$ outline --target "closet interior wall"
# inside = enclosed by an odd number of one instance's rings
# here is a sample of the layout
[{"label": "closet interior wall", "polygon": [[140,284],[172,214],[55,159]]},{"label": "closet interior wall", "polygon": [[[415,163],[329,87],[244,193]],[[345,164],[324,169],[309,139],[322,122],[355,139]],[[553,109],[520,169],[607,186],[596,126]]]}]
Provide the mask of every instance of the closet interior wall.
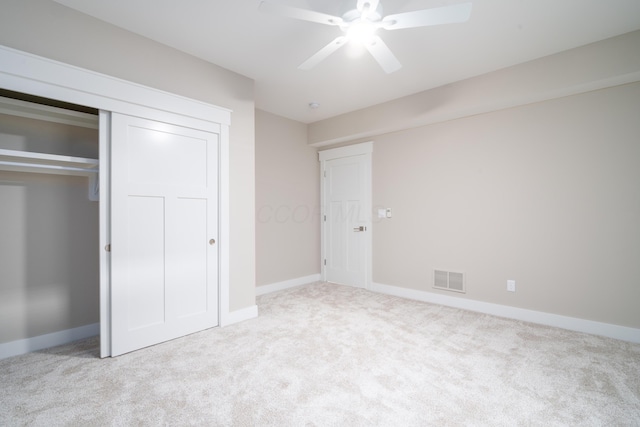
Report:
[{"label": "closet interior wall", "polygon": [[[89,177],[59,174],[9,171],[0,166],[0,344],[65,330],[99,322],[99,229],[98,202],[89,200],[88,193]],[[94,159],[98,159],[98,140],[97,117],[95,129],[51,121],[0,113],[0,150],[50,154]]]}]

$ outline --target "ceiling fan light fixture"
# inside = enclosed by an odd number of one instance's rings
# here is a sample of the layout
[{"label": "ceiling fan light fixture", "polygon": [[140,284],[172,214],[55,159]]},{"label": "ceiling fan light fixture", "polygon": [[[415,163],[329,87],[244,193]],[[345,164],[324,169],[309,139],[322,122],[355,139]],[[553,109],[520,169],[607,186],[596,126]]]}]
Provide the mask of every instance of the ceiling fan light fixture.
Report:
[{"label": "ceiling fan light fixture", "polygon": [[356,8],[347,11],[340,17],[334,16],[311,10],[297,8],[273,3],[269,0],[261,0],[259,8],[264,11],[275,12],[296,19],[333,26],[339,26],[344,34],[336,38],[297,67],[303,70],[309,70],[325,59],[345,44],[355,47],[364,47],[373,57],[387,74],[398,70],[403,66],[386,44],[376,33],[377,29],[393,30],[465,22],[469,19],[472,8],[471,2],[395,14],[383,16],[382,7],[379,0],[357,0]]},{"label": "ceiling fan light fixture", "polygon": [[365,46],[370,44],[374,42],[375,38],[375,34],[377,29],[375,25],[371,22],[367,20],[358,20],[351,23],[347,29],[346,34],[349,42],[355,42]]}]

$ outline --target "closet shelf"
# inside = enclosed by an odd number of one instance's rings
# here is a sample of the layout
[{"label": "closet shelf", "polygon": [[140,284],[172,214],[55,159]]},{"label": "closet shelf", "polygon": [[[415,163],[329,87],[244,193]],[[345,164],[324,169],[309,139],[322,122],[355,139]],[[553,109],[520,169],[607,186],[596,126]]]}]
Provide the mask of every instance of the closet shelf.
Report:
[{"label": "closet shelf", "polygon": [[[24,151],[0,148],[0,171],[8,171],[47,174],[83,176],[88,177],[88,198],[93,201],[99,201],[99,181],[98,177],[99,163],[97,159],[77,157],[63,155]],[[0,97],[0,114],[22,117],[73,126],[94,129],[99,129],[99,121],[97,115],[31,102],[4,97]]]},{"label": "closet shelf", "polygon": [[19,100],[4,97],[0,97],[0,113],[10,115],[75,126],[93,129],[98,129],[98,116],[96,115],[45,105]]},{"label": "closet shelf", "polygon": [[69,156],[4,149],[0,149],[0,170],[8,171],[80,176],[85,176],[89,178],[88,193],[89,200],[95,201],[99,201],[99,185],[98,174],[99,160],[95,159]]},{"label": "closet shelf", "polygon": [[90,176],[98,173],[99,160],[95,159],[42,153],[28,152],[16,150],[0,149],[0,170],[11,171],[68,175],[73,175]]}]

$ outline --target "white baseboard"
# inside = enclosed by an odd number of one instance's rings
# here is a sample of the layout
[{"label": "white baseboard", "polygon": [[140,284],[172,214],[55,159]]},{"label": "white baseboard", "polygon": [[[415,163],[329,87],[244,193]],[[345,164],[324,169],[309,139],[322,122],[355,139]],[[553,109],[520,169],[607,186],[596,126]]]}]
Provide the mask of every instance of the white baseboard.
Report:
[{"label": "white baseboard", "polygon": [[320,281],[322,275],[318,274],[311,275],[284,281],[256,287],[256,296],[263,295],[269,293],[304,285],[315,282]]},{"label": "white baseboard", "polygon": [[[30,338],[22,339],[5,343],[0,343],[0,360],[10,357],[16,356],[43,349],[65,344],[100,334],[100,323],[92,324]],[[258,317],[258,307],[255,305],[229,313],[228,317],[222,326],[226,326],[231,324]]]},{"label": "white baseboard", "polygon": [[69,343],[78,340],[94,336],[99,335],[100,331],[99,323],[92,324],[56,332],[39,336],[14,341],[5,343],[0,343],[0,360],[9,357],[20,355],[39,350]]},{"label": "white baseboard", "polygon": [[371,283],[371,290],[377,292],[405,298],[463,309],[508,318],[557,327],[569,330],[608,337],[640,344],[640,329],[610,324],[565,316],[502,305],[444,295],[428,292],[375,283]]},{"label": "white baseboard", "polygon": [[257,305],[253,305],[242,309],[231,312],[226,316],[221,323],[222,328],[229,325],[258,317],[258,310]]}]

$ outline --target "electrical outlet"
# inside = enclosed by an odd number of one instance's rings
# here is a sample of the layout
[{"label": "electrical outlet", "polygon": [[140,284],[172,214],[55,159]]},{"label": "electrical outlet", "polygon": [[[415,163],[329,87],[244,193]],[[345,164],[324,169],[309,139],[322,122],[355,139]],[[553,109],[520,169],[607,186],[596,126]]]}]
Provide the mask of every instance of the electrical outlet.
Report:
[{"label": "electrical outlet", "polygon": [[516,291],[515,282],[515,280],[507,280],[507,291],[514,292]]}]

